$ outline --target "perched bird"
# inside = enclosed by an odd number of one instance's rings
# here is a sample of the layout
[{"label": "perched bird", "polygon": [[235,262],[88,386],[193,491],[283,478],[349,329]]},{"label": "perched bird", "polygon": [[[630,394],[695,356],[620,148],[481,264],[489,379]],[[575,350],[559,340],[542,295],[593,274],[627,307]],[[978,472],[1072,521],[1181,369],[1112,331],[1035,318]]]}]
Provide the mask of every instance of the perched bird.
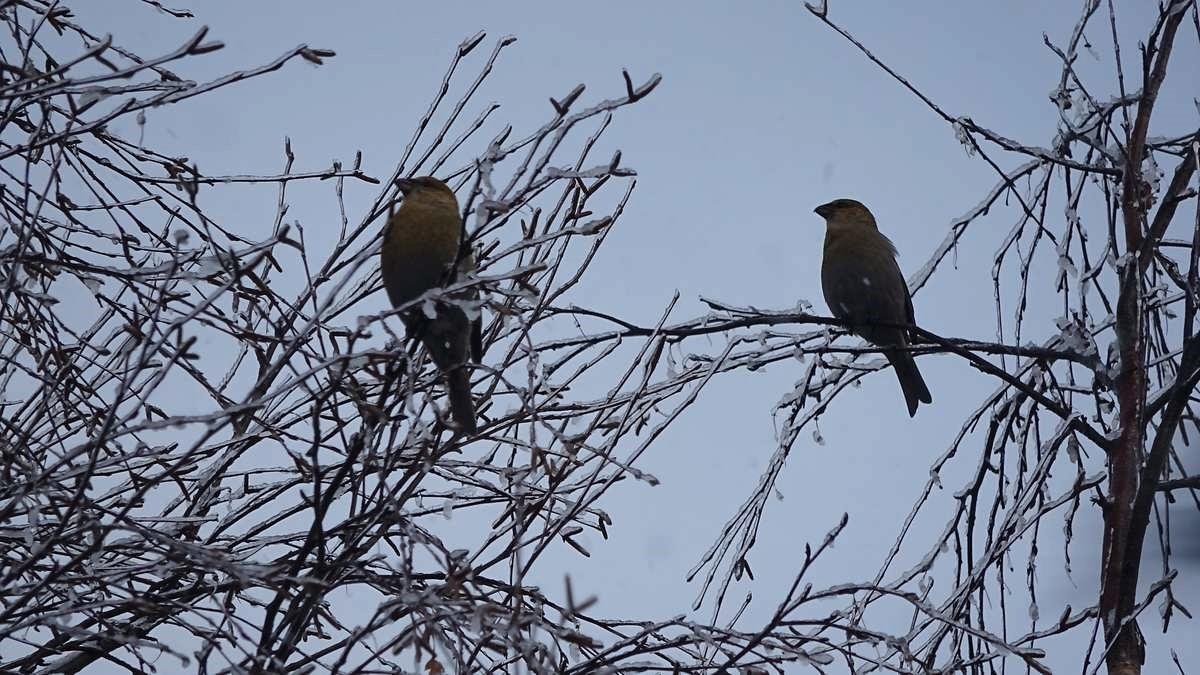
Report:
[{"label": "perched bird", "polygon": [[[910,332],[901,326],[915,324],[913,306],[905,280],[895,259],[897,252],[891,241],[878,230],[875,218],[864,204],[852,199],[837,199],[817,207],[813,210],[825,219],[827,228],[824,244],[821,277],[824,297],[833,315],[850,323],[852,332],[881,347],[908,347]],[[915,415],[919,402],[932,403],[932,397],[909,351],[885,349],[883,353],[895,370],[911,416]]]},{"label": "perched bird", "polygon": [[[415,300],[428,290],[454,283],[460,272],[472,270],[475,264],[469,252],[460,252],[463,228],[456,196],[446,184],[433,176],[398,180],[397,184],[404,197],[399,207],[390,217],[384,236],[380,259],[382,280],[391,302],[396,307]],[[401,315],[409,336],[420,340],[445,379],[452,418],[457,426],[468,433],[476,430],[476,415],[468,371],[464,366],[468,359],[478,362],[482,355],[480,319],[470,321],[461,307],[451,302],[439,301],[431,319],[419,304]]]}]

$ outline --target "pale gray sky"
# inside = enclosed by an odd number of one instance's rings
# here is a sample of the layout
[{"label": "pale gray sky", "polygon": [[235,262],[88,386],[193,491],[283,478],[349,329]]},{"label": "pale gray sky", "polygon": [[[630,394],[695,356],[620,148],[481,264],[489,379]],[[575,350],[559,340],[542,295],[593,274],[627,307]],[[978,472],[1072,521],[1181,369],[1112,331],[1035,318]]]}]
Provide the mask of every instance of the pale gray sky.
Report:
[{"label": "pale gray sky", "polygon": [[[299,168],[317,169],[362,150],[368,173],[388,176],[460,40],[478,30],[518,36],[479,99],[500,101],[499,118],[526,130],[545,121],[549,96],[560,96],[582,81],[593,98],[620,95],[622,66],[639,82],[660,71],[664,82],[649,98],[620,115],[607,140],[641,176],[633,201],[575,299],[644,322],[655,318],[676,289],[682,294],[679,318],[704,312],[696,296],[783,310],[806,298],[823,313],[818,274],[823,223],[810,209],[834,197],[852,196],[868,203],[899,248],[905,273],[916,271],[943,238],[951,220],[973,207],[994,184],[994,171],[965,153],[949,126],[793,0],[749,3],[647,2],[416,3],[216,0],[196,4],[194,21],[178,21],[131,3],[75,2],[84,21],[144,55],[168,51],[203,24],[227,49],[190,62],[185,77],[200,79],[265,63],[301,41],[339,54],[321,68],[302,65],[147,115],[146,144],[191,157],[205,173],[275,173],[282,165],[283,137],[291,137]],[[615,521],[609,542],[584,538],[593,555],[585,560],[566,547],[542,562],[546,587],[555,587],[570,572],[579,594],[598,594],[600,615],[655,618],[687,611],[697,589],[683,577],[756,484],[776,444],[771,408],[802,374],[798,364],[719,381],[646,456],[641,466],[663,482],[657,487],[628,483],[611,492],[605,506]],[[824,445],[807,440],[796,445],[779,485],[784,500],[771,503],[752,561],[757,577],[750,589],[765,614],[797,567],[804,541],[818,541],[845,510],[852,518],[829,563],[814,571],[816,584],[871,577],[938,456],[992,383],[958,359],[939,356],[919,359],[935,400],[910,421],[891,373],[879,374],[845,395],[821,420]],[[1058,58],[1042,44],[1042,33],[1062,43],[1077,19],[1078,1],[833,2],[832,16],[950,113],[969,117],[1009,137],[1049,146],[1058,118],[1049,96],[1059,77]],[[989,271],[995,244],[1012,225],[1012,212],[1000,210],[977,225],[953,267],[944,267],[915,299],[917,321],[942,335],[995,339]],[[1196,127],[1197,40],[1181,37],[1158,121],[1167,130]],[[1085,509],[1077,536],[1094,542],[1075,549],[1074,584],[1042,597],[1042,616],[1057,616],[1064,601],[1078,608],[1094,603],[1099,545],[1095,514]],[[273,190],[228,191],[207,207],[254,239],[268,234],[275,209]],[[305,224],[312,246],[337,233],[332,184],[310,184],[291,190],[289,217]],[[1160,636],[1152,618],[1141,624],[1149,641],[1149,672],[1168,672],[1168,646],[1187,664],[1200,668],[1195,624],[1178,615],[1171,635]],[[1146,30],[1155,2],[1118,2],[1129,48]],[[1089,65],[1102,99],[1116,91],[1106,52]],[[1047,660],[1058,672],[1077,672],[1080,654],[1062,641]],[[1178,581],[1176,593],[1193,612],[1200,609],[1195,566]],[[1023,336],[1038,342],[1053,333],[1053,310],[1034,299],[1030,312],[1043,311],[1045,333]],[[353,186],[347,207],[365,209],[375,189]],[[364,314],[385,308],[382,292],[361,308]],[[960,480],[946,476],[946,504]],[[1041,564],[1053,568],[1057,553],[1049,551]]]}]

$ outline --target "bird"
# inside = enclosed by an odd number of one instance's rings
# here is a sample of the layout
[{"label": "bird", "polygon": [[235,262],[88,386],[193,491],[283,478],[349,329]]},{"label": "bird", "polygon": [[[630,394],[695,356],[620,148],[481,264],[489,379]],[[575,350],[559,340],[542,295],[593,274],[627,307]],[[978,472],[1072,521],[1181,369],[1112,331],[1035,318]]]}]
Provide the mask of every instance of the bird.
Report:
[{"label": "bird", "polygon": [[[462,245],[463,225],[455,192],[442,181],[432,176],[397,179],[396,184],[403,195],[400,205],[388,219],[380,254],[380,267],[383,284],[393,308],[414,301],[429,290],[454,283],[462,273],[475,269],[473,257]],[[463,431],[471,433],[477,431],[477,417],[466,364],[469,360],[478,363],[483,355],[480,317],[470,320],[462,307],[454,302],[441,300],[434,304],[433,316],[429,316],[420,304],[400,313],[407,333],[421,342],[444,378],[453,422]],[[462,297],[474,300],[476,293],[466,293]]]},{"label": "bird", "polygon": [[847,322],[852,332],[880,347],[896,373],[910,416],[914,416],[920,403],[932,404],[932,397],[911,353],[905,349],[910,344],[908,327],[915,324],[913,306],[907,285],[896,260],[897,251],[891,241],[879,231],[875,217],[865,205],[854,199],[839,198],[818,206],[813,211],[826,221],[821,272],[822,289],[826,302],[834,316]]}]

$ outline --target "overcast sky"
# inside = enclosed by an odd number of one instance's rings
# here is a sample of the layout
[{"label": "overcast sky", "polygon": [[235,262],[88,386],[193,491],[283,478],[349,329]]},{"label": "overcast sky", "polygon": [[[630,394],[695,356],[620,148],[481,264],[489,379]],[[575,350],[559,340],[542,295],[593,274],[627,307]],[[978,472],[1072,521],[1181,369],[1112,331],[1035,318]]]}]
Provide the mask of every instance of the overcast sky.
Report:
[{"label": "overcast sky", "polygon": [[[548,99],[585,82],[588,101],[622,94],[621,67],[639,82],[659,71],[664,81],[650,97],[620,115],[607,140],[640,175],[635,197],[574,300],[644,322],[655,318],[675,291],[682,293],[679,318],[704,312],[697,296],[782,310],[805,298],[823,313],[818,273],[823,224],[811,207],[836,197],[851,196],[868,204],[899,249],[906,275],[921,267],[955,218],[975,205],[996,180],[992,168],[965,153],[950,127],[794,0],[746,3],[650,2],[249,2],[229,0],[195,3],[196,20],[176,20],[133,2],[76,2],[76,10],[93,28],[145,56],[166,52],[204,24],[227,49],[189,62],[184,76],[199,80],[267,62],[300,42],[338,53],[320,68],[297,63],[273,75],[147,114],[146,144],[191,157],[205,174],[278,172],[284,138],[290,136],[300,169],[317,169],[362,150],[367,173],[388,176],[460,41],[479,30],[517,37],[480,98],[501,102],[500,117],[525,130],[547,119]],[[586,540],[591,559],[559,550],[541,568],[549,587],[570,572],[579,594],[598,594],[597,615],[661,619],[687,610],[698,589],[683,578],[755,485],[776,446],[771,409],[801,375],[801,365],[785,365],[717,382],[640,465],[663,481],[658,487],[629,484],[611,492],[604,506],[615,520],[610,541]],[[830,563],[815,570],[814,584],[870,578],[928,476],[928,468],[993,384],[955,357],[920,358],[935,403],[909,419],[892,373],[881,373],[843,395],[820,423],[824,444],[806,439],[796,445],[779,485],[783,500],[771,503],[752,562],[758,579],[750,589],[766,612],[796,569],[804,541],[818,541],[845,511],[851,522]],[[951,114],[966,116],[1009,137],[1049,146],[1058,118],[1049,96],[1059,78],[1058,58],[1043,45],[1043,33],[1063,44],[1076,20],[1080,2],[1025,0],[1002,2],[834,2],[832,16]],[[1008,210],[986,221],[915,299],[917,322],[942,335],[996,339],[989,272],[995,244],[1014,221]],[[1197,39],[1182,31],[1159,121],[1173,132],[1196,127]],[[1095,601],[1098,530],[1090,513],[1077,536],[1094,541],[1077,549],[1072,587],[1043,598],[1042,616],[1056,616],[1066,601],[1079,608]],[[243,191],[208,207],[251,237],[266,238],[274,216],[274,190]],[[289,217],[302,220],[313,242],[334,234],[336,213],[330,184],[292,188]],[[1167,646],[1200,670],[1195,624],[1178,615],[1172,634],[1161,636],[1153,619],[1142,622],[1150,649],[1148,672],[1168,672]],[[1155,2],[1119,2],[1128,50],[1146,31]],[[1116,91],[1105,51],[1093,68],[1100,99]],[[1200,611],[1194,566],[1175,591],[1191,610]],[[1080,654],[1066,649],[1048,659],[1057,672],[1077,672]],[[365,209],[374,188],[352,188],[347,207]],[[1024,336],[1038,342],[1054,333],[1049,310],[1041,332]],[[387,300],[379,292],[361,313],[383,310]]]}]

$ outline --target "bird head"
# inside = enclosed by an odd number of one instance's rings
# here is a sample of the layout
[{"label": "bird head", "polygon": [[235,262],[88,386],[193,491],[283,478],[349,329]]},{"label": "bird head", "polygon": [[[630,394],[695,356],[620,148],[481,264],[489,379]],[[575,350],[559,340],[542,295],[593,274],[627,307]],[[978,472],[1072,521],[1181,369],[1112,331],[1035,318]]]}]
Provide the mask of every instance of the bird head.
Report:
[{"label": "bird head", "polygon": [[424,176],[413,178],[401,178],[396,180],[395,184],[405,196],[411,196],[415,194],[444,194],[454,195],[453,191],[443,181],[431,176]]},{"label": "bird head", "polygon": [[432,176],[396,179],[395,184],[404,196],[401,210],[411,212],[414,208],[424,212],[431,209],[448,217],[458,212],[458,203],[454,191],[442,181]]},{"label": "bird head", "polygon": [[839,198],[816,207],[813,211],[826,220],[827,226],[836,228],[858,226],[867,226],[873,229],[877,229],[875,218],[864,204],[856,200],[844,198]]}]

